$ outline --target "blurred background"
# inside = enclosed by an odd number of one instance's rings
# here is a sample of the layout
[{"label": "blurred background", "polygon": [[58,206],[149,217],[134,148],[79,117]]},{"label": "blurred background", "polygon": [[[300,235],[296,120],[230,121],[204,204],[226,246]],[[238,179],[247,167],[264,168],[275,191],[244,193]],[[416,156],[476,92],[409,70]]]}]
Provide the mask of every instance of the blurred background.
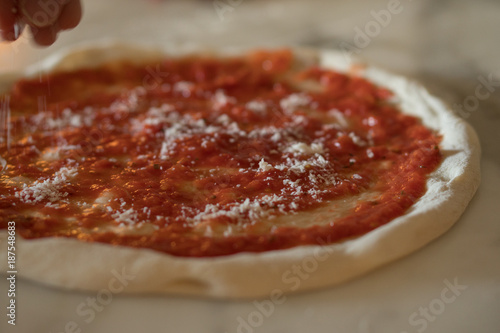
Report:
[{"label": "blurred background", "polygon": [[[482,168],[483,184],[458,225],[437,241],[409,257],[339,287],[298,295],[288,296],[285,303],[276,307],[269,316],[262,314],[253,300],[229,302],[158,296],[145,297],[118,295],[87,324],[74,310],[92,294],[68,292],[42,287],[23,280],[19,282],[18,327],[12,327],[0,319],[0,332],[68,332],[68,323],[75,322],[74,332],[115,332],[160,331],[185,332],[306,332],[455,332],[500,333],[500,231],[498,202],[500,195],[500,0],[361,0],[355,1],[325,0],[183,0],[83,0],[84,17],[77,29],[61,33],[56,43],[47,49],[33,46],[26,34],[13,44],[0,44],[0,74],[19,71],[62,49],[95,42],[122,41],[173,48],[210,48],[303,46],[339,50],[349,57],[355,57],[421,82],[434,94],[447,101],[454,111],[473,125],[480,136],[483,151]],[[438,308],[446,282],[456,281],[467,288],[451,303]],[[0,283],[1,298],[8,284],[2,279]]]}]

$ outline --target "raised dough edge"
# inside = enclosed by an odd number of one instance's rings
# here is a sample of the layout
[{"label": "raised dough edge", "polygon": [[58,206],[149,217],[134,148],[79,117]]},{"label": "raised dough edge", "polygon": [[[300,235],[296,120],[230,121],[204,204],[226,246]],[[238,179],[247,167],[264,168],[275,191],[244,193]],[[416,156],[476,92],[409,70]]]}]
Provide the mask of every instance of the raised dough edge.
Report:
[{"label": "raised dough edge", "polygon": [[[251,298],[270,297],[272,292],[296,292],[334,285],[346,281],[406,255],[422,247],[445,232],[457,221],[476,191],[480,181],[479,169],[480,147],[477,137],[472,127],[454,114],[444,103],[432,96],[422,87],[402,77],[391,74],[376,68],[368,67],[359,74],[394,91],[401,100],[402,111],[421,117],[426,125],[444,135],[441,147],[445,157],[443,164],[430,176],[427,192],[408,213],[373,231],[353,240],[322,246],[301,246],[290,249],[260,253],[242,253],[228,256],[211,258],[181,258],[148,250],[81,242],[73,239],[54,238],[50,239],[27,240],[17,237],[16,243],[18,272],[19,276],[51,286],[80,290],[97,291],[108,288],[113,278],[120,274],[125,277],[127,293],[161,293],[191,295],[219,298]],[[123,57],[139,56],[145,52],[153,58],[164,52],[172,54],[169,50],[154,51],[124,44],[116,44],[82,48],[61,53],[27,70],[24,75],[34,75],[37,70],[61,70],[93,65],[100,62]],[[321,50],[307,50],[304,54],[308,57],[317,52],[322,66],[346,72],[352,64],[340,52]],[[301,278],[292,272],[295,265],[307,267],[311,270],[308,278]],[[6,231],[1,231],[0,236],[0,256],[6,258]],[[0,261],[0,273],[7,270],[6,261]],[[182,50],[176,50],[175,55],[185,54]]]}]

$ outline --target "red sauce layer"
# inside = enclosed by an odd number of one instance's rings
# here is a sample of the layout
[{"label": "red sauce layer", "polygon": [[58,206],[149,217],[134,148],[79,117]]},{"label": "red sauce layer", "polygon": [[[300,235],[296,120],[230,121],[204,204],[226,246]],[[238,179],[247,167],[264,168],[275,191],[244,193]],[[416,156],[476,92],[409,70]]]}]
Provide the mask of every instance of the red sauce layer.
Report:
[{"label": "red sauce layer", "polygon": [[[392,94],[362,78],[313,67],[289,74],[294,62],[292,53],[285,51],[257,52],[245,57],[219,59],[207,57],[171,58],[140,65],[123,62],[20,80],[2,98],[2,116],[10,125],[0,133],[0,162],[4,165],[0,178],[0,228],[6,229],[8,221],[15,221],[18,233],[25,238],[62,237],[151,249],[179,256],[218,256],[248,251],[257,252],[288,248],[300,245],[331,243],[362,235],[402,215],[425,193],[427,176],[440,164],[439,138],[413,117],[401,113],[391,100]],[[322,224],[299,227],[280,222],[287,216],[290,220],[318,209],[322,211],[313,216]],[[335,216],[335,203],[354,199],[352,205],[337,218],[324,222],[325,206],[330,205]]]}]

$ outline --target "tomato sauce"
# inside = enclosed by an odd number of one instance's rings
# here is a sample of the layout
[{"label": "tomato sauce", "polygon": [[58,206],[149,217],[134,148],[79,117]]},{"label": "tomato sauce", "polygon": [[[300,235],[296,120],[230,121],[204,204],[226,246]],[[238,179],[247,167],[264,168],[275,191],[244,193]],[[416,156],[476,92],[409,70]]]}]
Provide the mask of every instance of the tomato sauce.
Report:
[{"label": "tomato sauce", "polygon": [[[6,229],[9,221],[16,221],[18,233],[25,238],[62,237],[156,250],[177,256],[205,257],[283,249],[301,245],[333,243],[362,235],[402,215],[425,193],[427,176],[440,164],[439,137],[414,117],[401,113],[391,99],[392,93],[361,78],[314,67],[289,75],[294,60],[291,51],[256,52],[248,56],[223,59],[204,57],[170,58],[145,64],[122,62],[19,80],[3,98],[3,111],[10,114],[9,136],[0,140],[0,162],[5,165],[0,176],[0,228]],[[326,223],[301,227],[273,222],[317,210],[333,202],[356,200],[341,216]],[[315,89],[301,90],[297,86],[312,84]]]}]

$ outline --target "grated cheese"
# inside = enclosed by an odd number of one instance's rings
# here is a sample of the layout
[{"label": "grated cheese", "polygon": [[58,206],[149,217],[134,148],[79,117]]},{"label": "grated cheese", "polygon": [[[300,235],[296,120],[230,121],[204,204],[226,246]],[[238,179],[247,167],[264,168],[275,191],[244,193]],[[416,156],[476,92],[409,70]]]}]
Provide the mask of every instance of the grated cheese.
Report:
[{"label": "grated cheese", "polygon": [[81,149],[81,145],[68,145],[64,144],[64,145],[53,147],[49,147],[44,150],[40,155],[40,159],[44,161],[54,161],[60,159],[60,152],[63,151],[67,151]]},{"label": "grated cheese", "polygon": [[311,102],[311,98],[304,93],[294,93],[282,99],[281,98],[280,105],[281,107],[285,112],[286,113],[290,114],[294,112],[300,107],[307,106]]},{"label": "grated cheese", "polygon": [[174,84],[173,89],[174,92],[179,92],[184,97],[190,97],[191,93],[195,86],[194,83],[186,81],[181,81]]},{"label": "grated cheese", "polygon": [[337,123],[343,128],[347,128],[349,127],[349,123],[347,119],[344,115],[343,113],[336,109],[331,109],[333,110],[328,111],[328,115],[332,116]]},{"label": "grated cheese", "polygon": [[245,106],[248,109],[257,113],[262,113],[266,111],[267,107],[266,103],[262,101],[253,100],[248,102],[247,102]]},{"label": "grated cheese", "polygon": [[224,90],[220,89],[218,89],[213,96],[214,106],[215,109],[218,110],[230,103],[232,104],[236,103],[236,99],[234,97],[230,97],[225,94]]},{"label": "grated cheese", "polygon": [[259,163],[259,169],[257,169],[261,172],[265,172],[270,170],[273,169],[273,166],[265,161],[264,159],[261,159]]},{"label": "grated cheese", "polygon": [[365,146],[368,144],[353,132],[351,132],[350,131],[349,136],[356,145],[361,146]]},{"label": "grated cheese", "polygon": [[248,198],[241,203],[230,204],[227,208],[223,208],[220,204],[208,204],[205,206],[205,210],[194,217],[193,221],[197,222],[215,219],[222,216],[231,218],[239,222],[243,220],[247,215],[250,220],[254,221],[263,218],[268,217],[270,213],[269,209],[265,209],[261,204],[263,204],[258,200],[251,200]]},{"label": "grated cheese", "polygon": [[322,143],[313,143],[309,145],[303,142],[298,142],[294,143],[283,151],[287,153],[300,154],[305,154],[309,155],[316,154],[321,154],[325,152],[324,147]]},{"label": "grated cheese", "polygon": [[130,208],[130,209],[122,211],[118,211],[111,215],[115,220],[115,221],[119,223],[119,226],[129,226],[137,224],[138,220],[138,215],[136,211],[132,208]]},{"label": "grated cheese", "polygon": [[25,185],[21,191],[16,192],[15,196],[19,198],[26,203],[37,203],[44,200],[47,200],[51,202],[56,202],[64,197],[68,196],[68,193],[61,193],[59,190],[65,185],[74,177],[77,175],[77,168],[70,168],[64,167],[55,173],[53,177],[42,181],[36,181],[30,186]]}]

